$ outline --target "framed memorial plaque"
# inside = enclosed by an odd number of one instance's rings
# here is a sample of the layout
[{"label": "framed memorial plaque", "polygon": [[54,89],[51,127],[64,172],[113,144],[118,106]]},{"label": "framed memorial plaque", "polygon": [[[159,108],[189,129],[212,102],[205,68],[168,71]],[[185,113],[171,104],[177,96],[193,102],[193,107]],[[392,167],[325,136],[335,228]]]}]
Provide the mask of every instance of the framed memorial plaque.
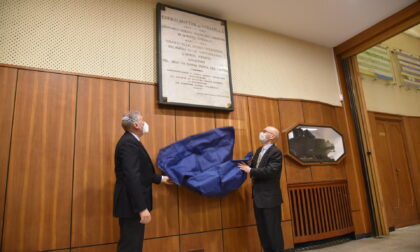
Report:
[{"label": "framed memorial plaque", "polygon": [[233,102],[227,30],[227,22],[223,20],[179,9],[159,3],[157,7],[157,26],[159,100],[160,104],[233,111]]}]

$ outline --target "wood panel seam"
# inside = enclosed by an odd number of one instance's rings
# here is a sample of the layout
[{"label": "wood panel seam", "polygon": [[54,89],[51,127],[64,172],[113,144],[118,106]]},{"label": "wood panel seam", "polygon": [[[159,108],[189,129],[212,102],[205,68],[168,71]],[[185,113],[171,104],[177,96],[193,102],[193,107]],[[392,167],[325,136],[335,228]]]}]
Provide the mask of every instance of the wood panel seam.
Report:
[{"label": "wood panel seam", "polygon": [[7,196],[8,186],[9,176],[10,166],[10,162],[12,143],[13,130],[16,106],[17,90],[18,83],[19,71],[20,70],[16,69],[16,75],[15,86],[15,90],[13,104],[13,109],[11,121],[11,126],[10,133],[11,135],[9,141],[9,149],[7,165],[6,177],[5,186],[3,212],[3,217],[2,215],[3,220],[2,225],[2,231],[1,233],[2,237],[0,237],[0,251],[3,251],[3,244],[4,246],[3,238],[5,233],[4,231],[6,216],[6,210]]},{"label": "wood panel seam", "polygon": [[74,177],[75,171],[76,146],[77,128],[77,122],[78,106],[79,86],[80,78],[78,75],[77,77],[76,93],[75,102],[75,115],[74,128],[73,149],[73,155],[72,174],[71,199],[70,220],[70,237],[69,244],[70,248],[72,245],[73,221],[73,210],[74,204],[73,206],[74,200],[74,181],[75,175]]}]

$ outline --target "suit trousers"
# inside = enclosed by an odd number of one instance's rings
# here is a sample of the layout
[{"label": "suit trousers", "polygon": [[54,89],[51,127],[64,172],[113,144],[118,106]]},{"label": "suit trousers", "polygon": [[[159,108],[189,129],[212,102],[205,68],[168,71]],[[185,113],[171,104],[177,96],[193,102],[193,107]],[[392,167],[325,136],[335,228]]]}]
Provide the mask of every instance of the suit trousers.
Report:
[{"label": "suit trousers", "polygon": [[145,225],[138,222],[140,221],[139,217],[135,217],[133,218],[119,218],[120,234],[120,240],[118,244],[118,252],[141,252],[142,250],[144,237]]},{"label": "suit trousers", "polygon": [[283,238],[281,226],[281,207],[279,206],[272,208],[257,208],[254,203],[254,212],[256,220],[258,233],[260,240],[262,246],[265,252],[279,252],[283,251]]}]

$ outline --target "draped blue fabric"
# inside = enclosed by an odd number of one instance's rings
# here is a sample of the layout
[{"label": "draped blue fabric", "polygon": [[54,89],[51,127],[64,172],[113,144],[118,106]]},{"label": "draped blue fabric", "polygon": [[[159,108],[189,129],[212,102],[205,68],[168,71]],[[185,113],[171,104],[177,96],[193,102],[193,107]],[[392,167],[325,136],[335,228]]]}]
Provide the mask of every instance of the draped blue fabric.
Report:
[{"label": "draped blue fabric", "polygon": [[224,128],[218,128],[205,132],[191,136],[176,142],[160,150],[157,161],[159,166],[171,179],[176,184],[186,186],[194,191],[206,196],[224,196],[229,192],[236,189],[242,185],[246,178],[246,174],[237,167],[237,162],[250,160],[253,153],[249,153],[243,160],[232,160],[235,137],[233,126]]}]

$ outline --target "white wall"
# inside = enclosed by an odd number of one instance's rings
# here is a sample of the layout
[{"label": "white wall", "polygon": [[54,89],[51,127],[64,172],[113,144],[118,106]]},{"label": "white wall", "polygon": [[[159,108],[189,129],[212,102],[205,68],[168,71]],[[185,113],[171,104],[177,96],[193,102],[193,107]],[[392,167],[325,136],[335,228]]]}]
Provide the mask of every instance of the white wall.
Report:
[{"label": "white wall", "polygon": [[[409,116],[420,116],[420,91],[413,88],[400,87],[396,85],[389,85],[387,81],[375,79],[367,76],[362,76],[362,80],[366,103],[367,107],[369,111],[381,112]],[[388,46],[393,48],[400,49],[415,55],[420,55],[420,40],[408,35],[402,33],[382,43],[382,45]]]},{"label": "white wall", "polygon": [[420,39],[414,37],[403,33],[400,33],[400,34],[393,37],[381,43],[386,46],[388,46],[394,48],[400,49],[404,51],[409,52],[413,54],[420,55]]},{"label": "white wall", "polygon": [[[156,57],[155,10],[156,1],[148,0],[18,0],[12,1],[6,0],[0,3],[0,63],[27,66],[46,69],[97,75],[149,82],[157,82]],[[340,106],[338,81],[332,49],[312,44],[269,32],[234,23],[228,22],[233,88],[235,93],[287,98],[297,98],[320,101]]]},{"label": "white wall", "polygon": [[229,31],[231,66],[233,75],[234,91],[239,93],[252,94],[272,97],[293,98],[298,98],[321,101],[336,105],[340,105],[339,96],[339,87],[335,65],[333,50],[330,48],[323,47],[265,31],[234,23],[229,23]]}]

